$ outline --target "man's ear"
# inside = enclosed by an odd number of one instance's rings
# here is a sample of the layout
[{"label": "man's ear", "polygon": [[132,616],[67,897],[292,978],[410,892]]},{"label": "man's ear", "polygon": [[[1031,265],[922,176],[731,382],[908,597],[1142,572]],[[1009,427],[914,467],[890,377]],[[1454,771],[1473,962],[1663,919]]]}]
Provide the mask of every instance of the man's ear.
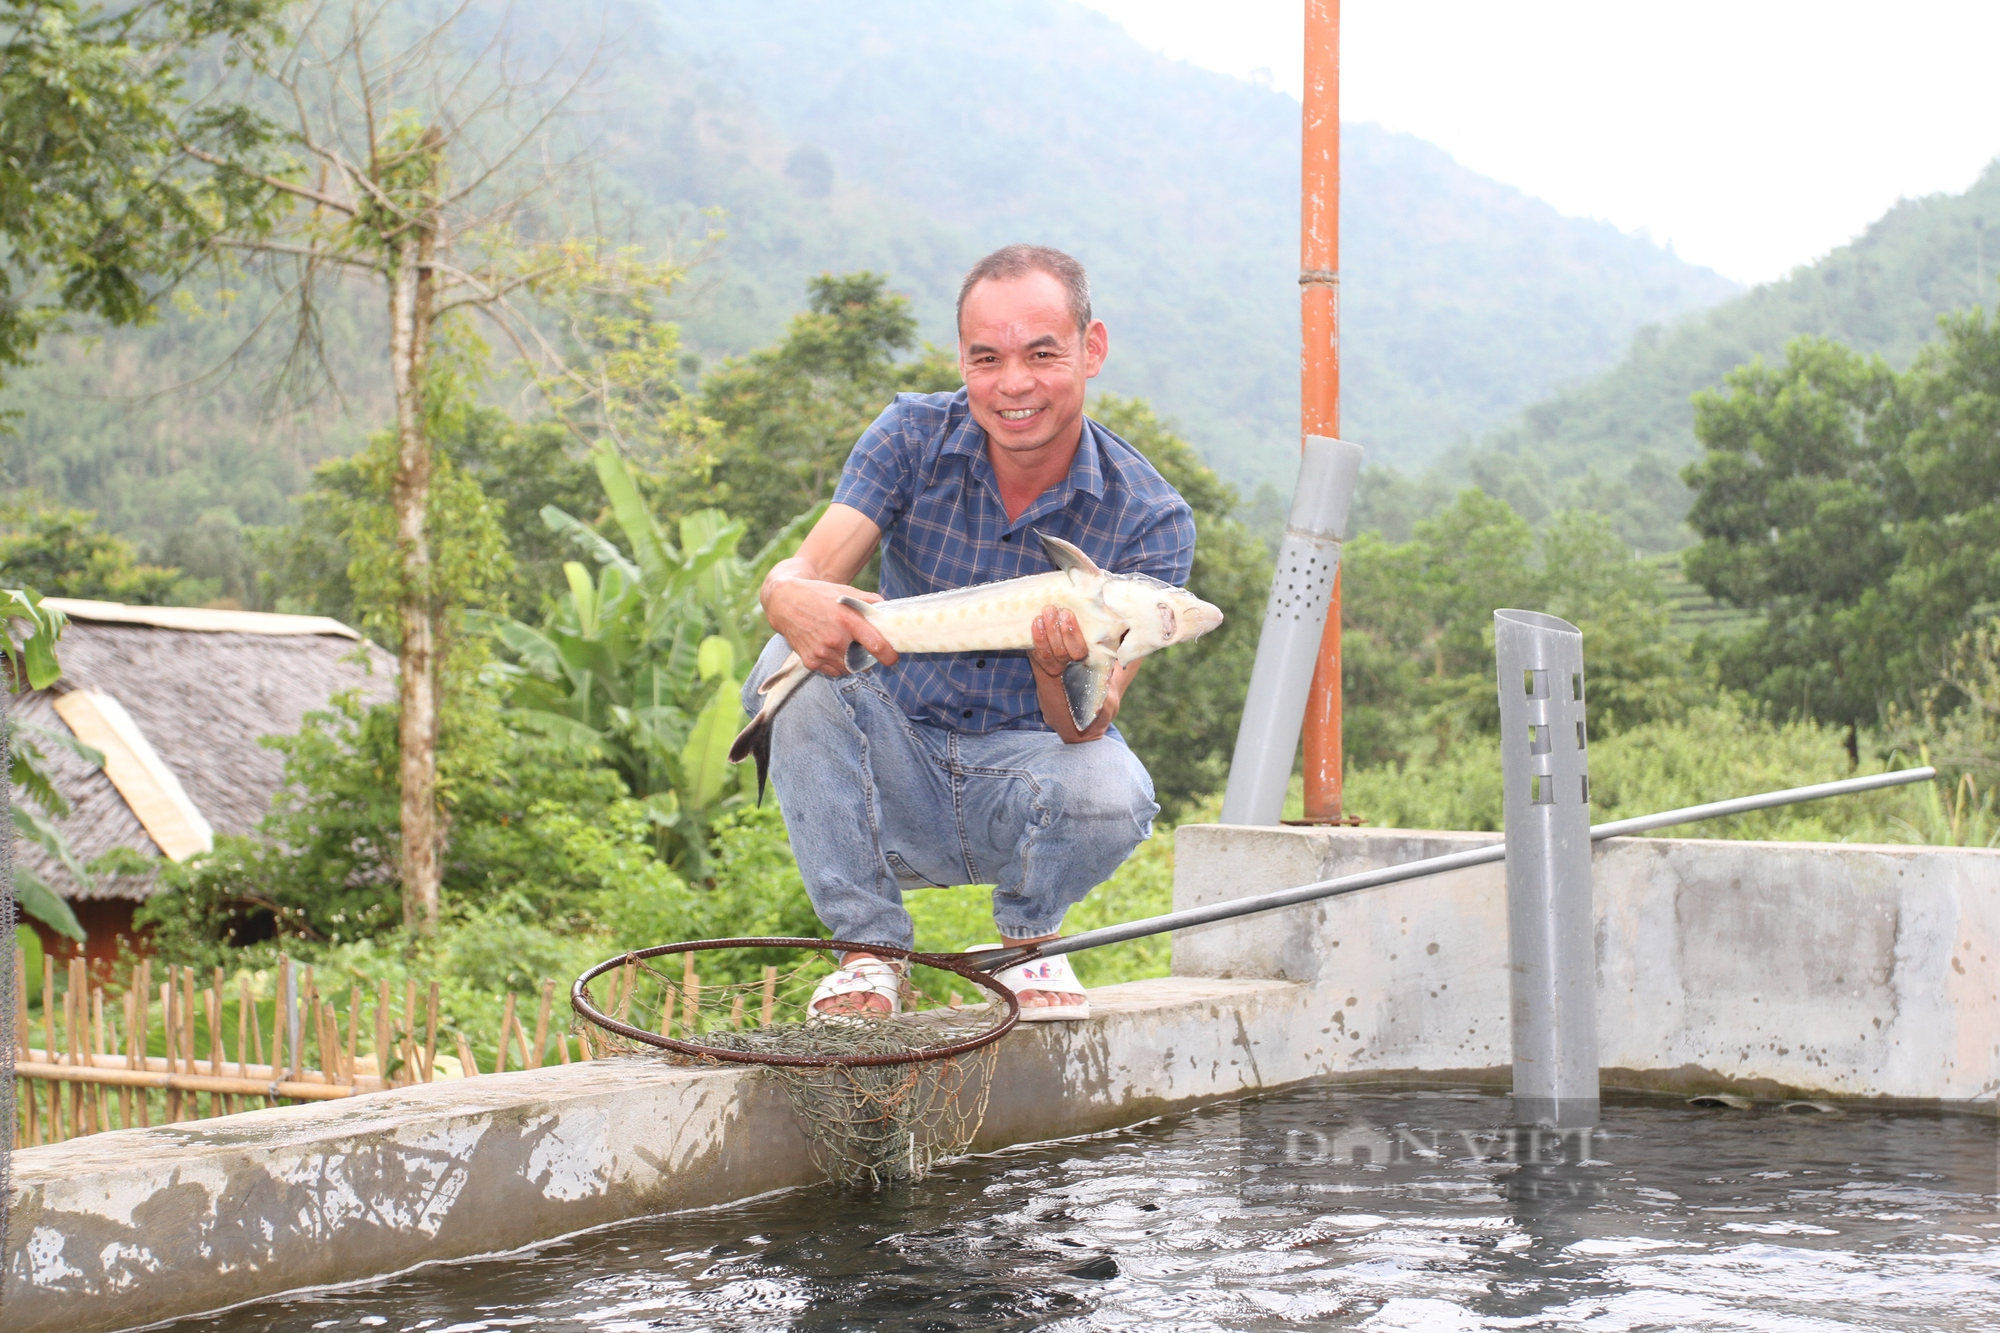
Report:
[{"label": "man's ear", "polygon": [[1085,334],[1085,366],[1086,378],[1094,378],[1099,374],[1108,355],[1108,330],[1103,321],[1093,319]]}]

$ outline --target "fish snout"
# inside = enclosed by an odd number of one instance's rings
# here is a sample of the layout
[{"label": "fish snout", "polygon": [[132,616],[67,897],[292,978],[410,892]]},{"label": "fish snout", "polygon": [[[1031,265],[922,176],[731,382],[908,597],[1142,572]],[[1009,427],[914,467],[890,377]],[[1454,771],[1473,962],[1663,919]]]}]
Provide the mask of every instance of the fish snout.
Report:
[{"label": "fish snout", "polygon": [[1178,637],[1181,641],[1188,641],[1201,636],[1221,625],[1224,619],[1223,612],[1217,607],[1204,601],[1196,600],[1180,614],[1181,632]]}]

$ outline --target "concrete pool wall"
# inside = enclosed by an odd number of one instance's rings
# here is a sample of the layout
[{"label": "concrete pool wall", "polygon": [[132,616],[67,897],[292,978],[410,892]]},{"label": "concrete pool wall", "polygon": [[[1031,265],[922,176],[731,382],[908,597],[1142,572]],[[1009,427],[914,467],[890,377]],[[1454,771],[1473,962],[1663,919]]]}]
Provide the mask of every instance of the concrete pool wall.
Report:
[{"label": "concrete pool wall", "polygon": [[[646,1214],[720,1204],[817,1178],[782,1091],[758,1073],[616,1059],[100,1136],[17,1152],[0,1329],[116,1329],[310,1286],[356,1281],[430,1262],[497,1253]],[[2000,852],[1639,839],[1600,844],[1595,868],[1601,1024],[1607,1085],[1972,1103],[2000,1089],[2000,1010],[1992,960],[2000,950]],[[1317,1078],[1505,1081],[1508,1061],[1504,871],[1497,865],[1184,933],[1174,944],[1174,977],[1099,989],[1090,1023],[1028,1026],[1001,1043],[981,1150],[1108,1129],[1215,1100]],[[1478,844],[1483,835],[1204,827],[1178,832],[1176,902],[1181,907]]]},{"label": "concrete pool wall", "polygon": [[[635,1217],[721,1204],[820,1179],[781,1087],[762,1073],[741,1069],[686,1069],[634,1058],[589,1062],[156,1128],[119,1131],[16,1152],[1,1329],[113,1330],[310,1286],[352,1282],[436,1261],[499,1253]],[[1117,1128],[1158,1114],[1312,1077],[1318,1071],[1288,1055],[1309,987],[1285,981],[1156,979],[1097,990],[1090,1023],[1029,1025],[999,1044],[989,1108],[976,1148],[990,1149]]]},{"label": "concrete pool wall", "polygon": [[[1972,1102],[2000,1091],[2000,850],[1645,838],[1598,842],[1593,859],[1600,1062],[1606,1087],[1737,1091],[1765,1095]],[[1313,988],[1331,1031],[1300,1034],[1319,1043],[1305,1058],[1346,1076],[1484,1070],[1505,1081],[1509,1064],[1505,866],[1497,863],[1177,934],[1172,965],[1179,975],[1292,979]],[[1371,830],[1187,826],[1176,835],[1176,909],[1491,844],[1498,835]]]}]

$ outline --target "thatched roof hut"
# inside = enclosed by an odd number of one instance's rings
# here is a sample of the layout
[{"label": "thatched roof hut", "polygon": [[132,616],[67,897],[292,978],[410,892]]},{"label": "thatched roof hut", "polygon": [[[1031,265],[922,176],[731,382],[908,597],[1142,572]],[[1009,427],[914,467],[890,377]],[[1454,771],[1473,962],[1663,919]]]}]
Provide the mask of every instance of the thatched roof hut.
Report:
[{"label": "thatched roof hut", "polygon": [[[64,675],[54,686],[16,699],[16,717],[59,733],[67,731],[105,754],[105,767],[98,771],[66,752],[44,747],[56,786],[73,807],[61,826],[81,860],[120,846],[181,861],[207,848],[216,833],[248,834],[265,815],[283,779],[283,756],[259,744],[260,737],[297,732],[307,712],[325,708],[335,694],[352,690],[370,703],[393,700],[395,659],[343,624],[327,618],[191,608],[147,607],[50,597],[44,604],[65,612],[71,622],[57,649]],[[37,846],[16,839],[14,855],[75,905],[88,931],[123,916],[154,888],[154,876],[99,877],[87,891]]]}]

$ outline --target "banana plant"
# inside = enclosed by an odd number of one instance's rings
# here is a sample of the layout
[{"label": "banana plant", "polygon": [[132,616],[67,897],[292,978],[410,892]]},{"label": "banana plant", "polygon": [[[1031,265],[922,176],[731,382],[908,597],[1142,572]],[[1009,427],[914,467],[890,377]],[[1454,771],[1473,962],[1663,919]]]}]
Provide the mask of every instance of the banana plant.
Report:
[{"label": "banana plant", "polygon": [[[94,766],[102,766],[103,755],[70,737],[14,720],[7,706],[19,688],[43,689],[62,675],[54,648],[68,622],[62,611],[45,606],[34,592],[18,589],[0,589],[0,650],[8,664],[8,678],[0,688],[0,725],[5,725],[9,788],[5,798],[15,834],[43,848],[66,868],[80,886],[89,887],[93,881],[55,821],[70,814],[70,807],[55,787],[36,742],[24,739],[21,732],[31,732],[42,742],[69,750]],[[87,938],[71,907],[38,874],[17,863],[13,865],[13,893],[21,911],[80,943]],[[20,787],[24,800],[18,804],[11,798],[13,788]],[[24,624],[28,633],[17,642],[16,627]]]},{"label": "banana plant", "polygon": [[645,504],[622,457],[608,443],[597,448],[594,462],[623,546],[553,505],[541,511],[545,524],[568,538],[597,569],[580,560],[564,563],[565,587],[540,626],[486,614],[476,621],[513,659],[501,668],[510,676],[510,717],[519,725],[561,741],[615,768],[653,816],[662,852],[690,879],[706,879],[708,829],[717,816],[744,801],[743,776],[726,762],[729,744],[746,720],[739,701],[741,676],[769,631],[756,597],[768,569],[795,550],[824,505],[796,518],[749,560],[737,554],[745,526],[712,508],[682,517],[675,543]]}]

